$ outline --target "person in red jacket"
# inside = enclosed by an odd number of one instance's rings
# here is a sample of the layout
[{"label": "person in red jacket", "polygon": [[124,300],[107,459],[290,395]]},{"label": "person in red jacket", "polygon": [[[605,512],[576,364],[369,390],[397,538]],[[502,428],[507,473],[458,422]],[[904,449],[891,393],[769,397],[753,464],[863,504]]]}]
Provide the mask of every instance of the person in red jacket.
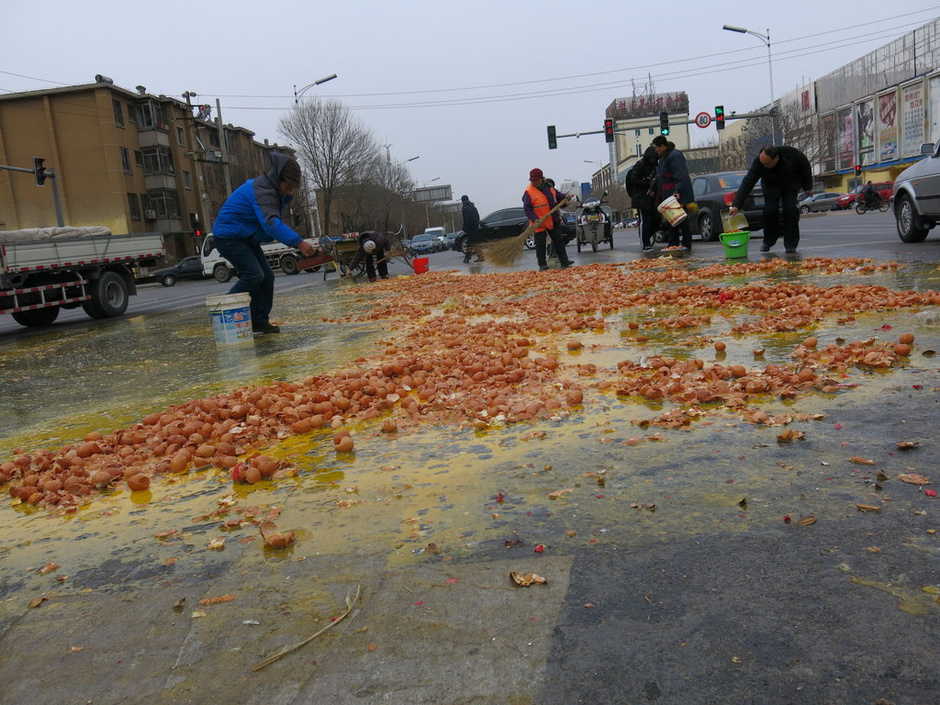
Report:
[{"label": "person in red jacket", "polygon": [[[522,199],[524,211],[531,224],[538,221],[552,210],[557,204],[556,196],[557,192],[545,182],[544,175],[541,169],[533,168],[529,174],[530,183],[525,190]],[[535,231],[535,242],[536,256],[540,271],[548,270],[546,258],[546,240],[550,237],[562,268],[572,267],[573,263],[567,256],[564,239],[561,232],[560,217],[557,212],[548,217]]]}]

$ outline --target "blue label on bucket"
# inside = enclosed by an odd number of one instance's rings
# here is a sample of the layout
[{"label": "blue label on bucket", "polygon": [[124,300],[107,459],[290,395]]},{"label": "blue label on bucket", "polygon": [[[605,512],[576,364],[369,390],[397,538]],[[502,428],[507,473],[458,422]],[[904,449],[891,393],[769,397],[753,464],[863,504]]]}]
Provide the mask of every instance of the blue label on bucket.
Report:
[{"label": "blue label on bucket", "polygon": [[253,338],[250,313],[250,307],[245,307],[211,312],[211,319],[213,331],[217,342],[222,343],[238,342]]}]

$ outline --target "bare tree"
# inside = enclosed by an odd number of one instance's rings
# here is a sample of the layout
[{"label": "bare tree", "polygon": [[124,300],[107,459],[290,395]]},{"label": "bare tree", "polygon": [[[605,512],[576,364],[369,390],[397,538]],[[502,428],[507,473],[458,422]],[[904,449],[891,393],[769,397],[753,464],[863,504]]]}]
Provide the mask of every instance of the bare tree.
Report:
[{"label": "bare tree", "polygon": [[299,158],[311,176],[312,185],[317,191],[318,203],[323,215],[324,232],[328,232],[332,222],[332,210],[335,199],[341,190],[348,186],[365,182],[373,171],[375,163],[381,159],[376,141],[371,131],[353,115],[343,103],[337,100],[322,100],[318,98],[297,104],[279,123],[279,132],[296,145]]}]

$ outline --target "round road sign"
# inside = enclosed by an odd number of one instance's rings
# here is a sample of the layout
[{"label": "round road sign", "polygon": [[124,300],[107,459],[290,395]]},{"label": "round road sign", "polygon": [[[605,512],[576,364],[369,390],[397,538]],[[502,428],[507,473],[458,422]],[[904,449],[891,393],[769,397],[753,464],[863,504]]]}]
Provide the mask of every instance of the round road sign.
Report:
[{"label": "round road sign", "polygon": [[707,112],[702,112],[696,115],[695,122],[700,128],[705,128],[709,126],[712,120],[711,116]]}]

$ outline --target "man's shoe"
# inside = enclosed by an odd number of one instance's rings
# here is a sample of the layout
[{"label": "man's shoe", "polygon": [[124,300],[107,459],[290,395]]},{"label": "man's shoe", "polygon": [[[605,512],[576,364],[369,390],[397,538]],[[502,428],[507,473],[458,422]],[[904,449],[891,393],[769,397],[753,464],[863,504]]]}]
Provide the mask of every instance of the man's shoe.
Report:
[{"label": "man's shoe", "polygon": [[570,260],[563,262],[560,264],[561,268],[568,268],[574,265],[574,262]]},{"label": "man's shoe", "polygon": [[796,253],[796,248],[788,248],[785,250],[787,254],[788,253],[793,254],[791,253]]},{"label": "man's shoe", "polygon": [[264,323],[253,323],[252,328],[253,333],[264,334],[277,333],[280,331],[280,327],[276,325],[275,325],[268,322]]},{"label": "man's shoe", "polygon": [[463,259],[463,263],[470,263],[471,260],[469,256]]},{"label": "man's shoe", "polygon": [[539,266],[539,271],[546,271],[550,269],[548,265],[546,264],[542,264],[540,265]]},{"label": "man's shoe", "polygon": [[771,247],[771,246],[765,243],[761,245],[760,250],[761,252],[765,253],[770,251]]},{"label": "man's shoe", "polygon": [[644,252],[653,250],[654,248],[650,245],[646,246],[645,246],[642,248]]},{"label": "man's shoe", "polygon": [[377,278],[375,277],[369,277],[369,281],[372,282],[376,282],[377,280]]}]

